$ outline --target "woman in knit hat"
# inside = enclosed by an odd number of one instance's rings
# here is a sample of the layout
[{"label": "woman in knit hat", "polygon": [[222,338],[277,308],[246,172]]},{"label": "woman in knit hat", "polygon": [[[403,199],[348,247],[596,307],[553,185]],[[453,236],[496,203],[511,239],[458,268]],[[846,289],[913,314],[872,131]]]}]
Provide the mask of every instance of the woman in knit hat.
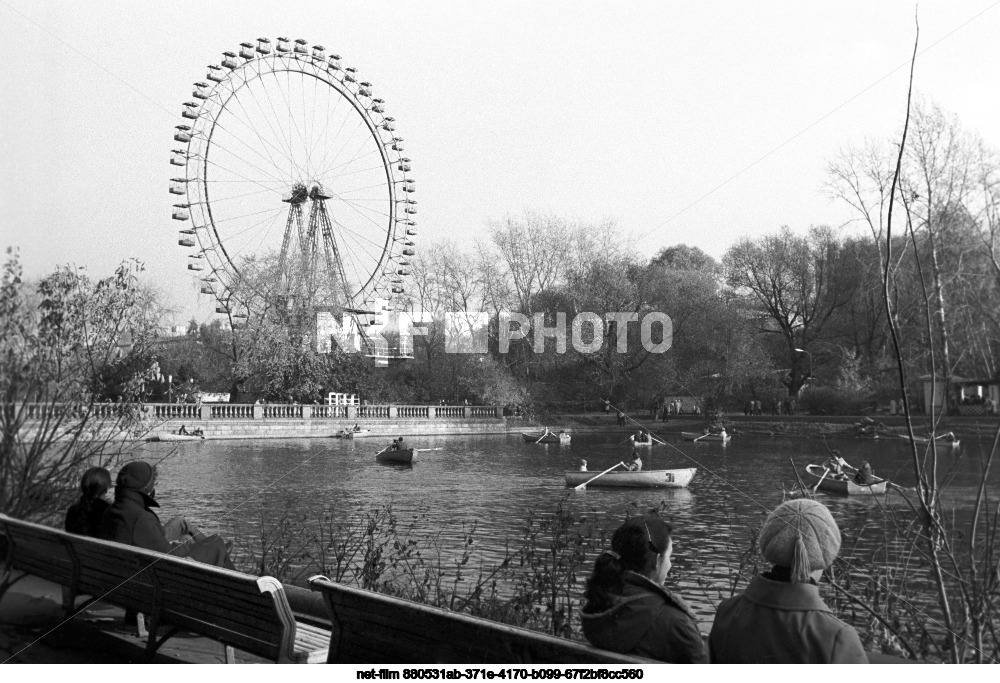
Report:
[{"label": "woman in knit hat", "polygon": [[115,502],[104,513],[101,526],[101,537],[111,540],[151,550],[191,559],[229,569],[235,568],[230,559],[226,542],[218,535],[206,536],[182,517],[173,518],[163,525],[154,511],[159,505],[155,499],[156,467],[143,461],[131,461],[122,467],[117,476],[115,490]]},{"label": "woman in knit hat", "polygon": [[707,663],[707,655],[702,638],[693,615],[682,599],[665,588],[663,584],[670,569],[673,547],[671,526],[655,515],[631,517],[612,536],[610,549],[596,559],[593,572],[587,583],[582,619],[583,632],[590,643],[603,649],[646,657],[672,663]]},{"label": "woman in knit hat", "polygon": [[709,638],[710,657],[713,663],[868,663],[858,634],[854,628],[839,620],[820,597],[817,583],[823,571],[835,561],[841,542],[840,531],[829,510],[814,500],[798,499],[784,502],[768,516],[760,533],[758,543],[761,553],[773,566],[770,571],[754,578],[743,594],[723,601],[719,606]]}]

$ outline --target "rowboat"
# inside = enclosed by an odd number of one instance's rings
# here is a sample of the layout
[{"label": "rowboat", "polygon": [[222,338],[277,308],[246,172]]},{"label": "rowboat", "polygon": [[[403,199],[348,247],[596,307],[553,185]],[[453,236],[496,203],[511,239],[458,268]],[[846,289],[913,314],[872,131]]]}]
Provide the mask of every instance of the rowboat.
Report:
[{"label": "rowboat", "polygon": [[728,434],[717,434],[711,433],[707,435],[696,432],[682,432],[682,436],[685,440],[703,442],[713,442],[728,443],[732,436]]},{"label": "rowboat", "polygon": [[365,436],[369,435],[371,430],[366,429],[358,430],[344,429],[337,432],[333,435],[336,438],[352,438]]},{"label": "rowboat", "polygon": [[376,460],[380,462],[398,464],[412,464],[414,457],[414,449],[403,449],[397,450],[387,449],[380,452],[376,456]]},{"label": "rowboat", "polygon": [[652,447],[655,443],[651,440],[635,440],[634,436],[629,437],[630,442],[633,447]]},{"label": "rowboat", "polygon": [[697,468],[686,468],[669,470],[645,470],[637,472],[632,472],[621,470],[613,470],[591,481],[600,472],[580,471],[564,471],[566,487],[577,486],[586,483],[588,487],[661,488],[686,488],[693,478]]},{"label": "rowboat", "polygon": [[[955,448],[960,446],[960,441],[952,432],[936,436],[935,442],[938,446]],[[908,435],[900,435],[901,439],[912,442],[918,445],[929,445],[932,440],[928,437],[916,436],[911,439]]]},{"label": "rowboat", "polygon": [[570,434],[563,432],[556,433],[549,431],[544,432],[521,433],[526,443],[551,443],[568,444],[571,440]]},{"label": "rowboat", "polygon": [[876,495],[883,494],[887,485],[887,480],[876,477],[873,485],[864,485],[858,484],[848,475],[837,475],[829,471],[825,478],[823,474],[825,469],[822,465],[810,464],[806,467],[807,477],[813,479],[805,481],[811,487],[816,487],[818,482],[818,489],[831,493],[846,495]]},{"label": "rowboat", "polygon": [[160,433],[148,437],[147,441],[154,442],[158,441],[162,442],[173,441],[179,441],[204,440],[205,437],[200,435],[183,434],[169,433]]}]

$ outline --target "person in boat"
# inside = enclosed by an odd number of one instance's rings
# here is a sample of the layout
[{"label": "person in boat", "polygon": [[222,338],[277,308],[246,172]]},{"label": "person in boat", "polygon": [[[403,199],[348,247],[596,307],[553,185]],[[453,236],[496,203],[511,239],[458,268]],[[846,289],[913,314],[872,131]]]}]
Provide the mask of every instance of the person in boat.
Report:
[{"label": "person in boat", "polygon": [[823,465],[825,469],[829,470],[835,478],[842,478],[846,476],[845,468],[849,468],[850,467],[846,461],[841,456],[840,452],[836,450],[831,451],[831,456]]},{"label": "person in boat", "polygon": [[188,435],[188,433],[186,429],[186,426],[182,424],[180,428],[178,429],[177,434],[182,435]]},{"label": "person in boat", "polygon": [[627,467],[627,471],[638,472],[642,470],[643,464],[638,452],[634,450],[632,454],[631,463]]},{"label": "person in boat", "polygon": [[584,472],[588,471],[587,466],[587,461],[584,459],[582,459],[580,464],[579,471]]},{"label": "person in boat", "polygon": [[360,425],[356,423],[351,430],[356,433],[361,431]]},{"label": "person in boat", "polygon": [[112,482],[110,472],[102,467],[91,467],[84,472],[80,484],[81,496],[78,502],[70,507],[66,515],[64,525],[65,530],[71,533],[93,537],[100,537],[100,531],[103,514],[110,505],[105,499],[106,494],[110,490]]},{"label": "person in boat", "polygon": [[855,478],[856,483],[863,486],[869,486],[875,483],[875,478],[870,464],[867,460],[863,460],[860,468],[858,468]]},{"label": "person in boat", "polygon": [[192,435],[196,436],[203,437],[203,429],[199,427],[194,429],[191,433]]},{"label": "person in boat", "polygon": [[828,509],[819,502],[809,499],[795,499],[783,503],[770,513],[759,534],[758,545],[763,557],[773,565],[770,570],[754,578],[742,594],[725,600],[719,605],[709,637],[709,653],[713,663],[741,664],[758,663],[867,663],[867,658],[857,630],[837,618],[820,596],[818,582],[824,570],[833,564],[841,546],[841,535],[836,522]]},{"label": "person in boat", "polygon": [[581,619],[584,635],[592,645],[608,650],[675,663],[708,663],[707,653],[693,613],[681,597],[667,589],[664,584],[670,570],[673,547],[671,526],[656,515],[633,516],[614,532],[611,541],[611,549],[598,556],[585,590],[585,602]]},{"label": "person in boat", "polygon": [[106,539],[180,557],[186,557],[208,564],[229,569],[236,569],[228,555],[229,543],[217,535],[207,536],[183,517],[175,517],[162,525],[153,509],[160,506],[155,499],[156,467],[146,462],[136,460],[125,464],[118,473],[115,487],[114,502],[104,513],[101,523],[100,536]]},{"label": "person in boat", "polygon": [[404,450],[403,439],[402,437],[398,437],[393,443],[393,450]]},{"label": "person in boat", "polygon": [[636,433],[632,435],[631,439],[633,443],[638,444],[646,443],[646,439],[645,439],[642,430],[636,432]]}]

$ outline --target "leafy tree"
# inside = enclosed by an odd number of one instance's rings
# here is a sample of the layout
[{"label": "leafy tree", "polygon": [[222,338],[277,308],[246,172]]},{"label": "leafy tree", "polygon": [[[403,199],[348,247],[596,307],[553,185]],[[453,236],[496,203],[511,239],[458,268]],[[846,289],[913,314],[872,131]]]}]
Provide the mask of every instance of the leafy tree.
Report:
[{"label": "leafy tree", "polygon": [[[63,266],[33,287],[24,282],[21,265],[15,253],[9,249],[0,284],[0,497],[0,512],[21,518],[50,522],[78,493],[79,478],[87,466],[110,466],[132,447],[128,437],[141,426],[136,402],[151,365],[149,346],[156,324],[148,290],[139,286],[138,277],[142,265],[135,261],[124,262],[114,275],[94,282],[79,272]],[[113,407],[100,402],[114,398],[118,401]]]}]

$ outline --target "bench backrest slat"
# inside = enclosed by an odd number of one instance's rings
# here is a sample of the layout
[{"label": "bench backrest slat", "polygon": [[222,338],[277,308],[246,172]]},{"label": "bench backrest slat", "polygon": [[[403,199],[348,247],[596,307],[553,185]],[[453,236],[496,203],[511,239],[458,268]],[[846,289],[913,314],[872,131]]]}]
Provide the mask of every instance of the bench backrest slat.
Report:
[{"label": "bench backrest slat", "polygon": [[585,644],[483,619],[428,606],[356,588],[333,583],[320,577],[312,577],[310,586],[321,593],[335,622],[330,653],[331,661],[346,663],[374,662],[381,663],[538,663],[552,664],[625,663],[648,662],[643,659],[597,649]]}]

